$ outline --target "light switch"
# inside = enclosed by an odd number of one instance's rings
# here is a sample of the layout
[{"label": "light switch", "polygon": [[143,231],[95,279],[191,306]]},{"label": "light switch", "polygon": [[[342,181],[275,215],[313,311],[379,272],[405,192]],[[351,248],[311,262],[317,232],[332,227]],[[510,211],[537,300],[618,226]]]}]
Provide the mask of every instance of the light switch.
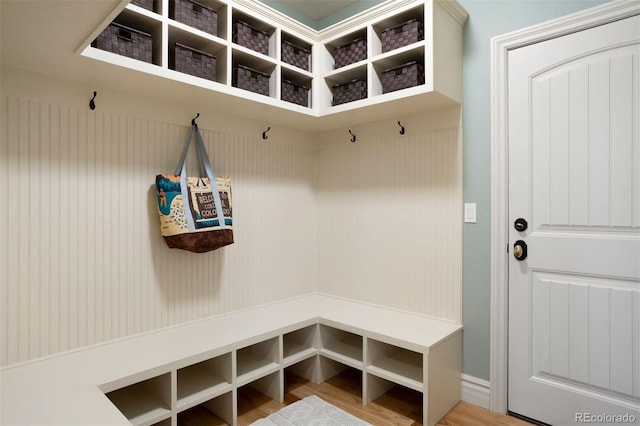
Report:
[{"label": "light switch", "polygon": [[476,203],[465,203],[464,218],[464,222],[467,223],[476,223]]}]

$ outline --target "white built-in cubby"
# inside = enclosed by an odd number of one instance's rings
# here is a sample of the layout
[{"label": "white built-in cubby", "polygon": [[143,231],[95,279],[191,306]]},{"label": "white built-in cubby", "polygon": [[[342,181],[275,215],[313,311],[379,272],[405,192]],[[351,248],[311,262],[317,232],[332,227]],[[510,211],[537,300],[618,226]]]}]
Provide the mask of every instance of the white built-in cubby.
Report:
[{"label": "white built-in cubby", "polygon": [[361,370],[363,365],[363,337],[360,335],[322,324],[319,324],[319,353],[323,356],[334,360],[341,363]]},{"label": "white built-in cubby", "polygon": [[316,383],[325,381],[342,372],[341,379],[350,389],[361,393],[363,404],[367,405],[399,385],[416,395],[411,402],[422,406],[423,424],[432,426],[460,400],[462,326],[455,323],[320,294],[313,294],[124,339],[20,365],[0,371],[4,392],[1,406],[4,424],[96,424],[149,426],[153,425],[174,426],[188,423],[198,416],[214,419],[213,424],[236,425],[248,398],[272,399],[282,404],[287,388],[286,377],[294,378],[289,372]]},{"label": "white built-in cubby", "polygon": [[[126,377],[118,382],[128,384],[105,394],[133,425],[178,425],[189,419],[189,413],[197,408],[207,410],[208,414],[229,425],[236,425],[239,394],[244,398],[248,387],[274,400],[282,402],[286,391],[285,370],[315,382],[322,382],[348,369],[359,372],[357,382],[352,385],[361,389],[364,404],[369,404],[395,386],[402,386],[422,394],[425,424],[432,425],[448,410],[459,394],[459,356],[460,333],[446,337],[438,346],[420,351],[398,342],[390,343],[369,335],[367,330],[358,331],[335,322],[325,323],[321,321],[310,325],[294,327],[268,338],[258,339],[222,354],[193,363],[180,362],[174,367],[169,366],[156,376],[134,382]],[[440,394],[428,395],[428,389],[437,387]],[[450,395],[450,387],[454,387],[453,400]]]},{"label": "white built-in cubby", "polygon": [[[246,0],[197,0],[203,5],[217,12],[217,34],[210,34],[177,21],[170,16],[170,0],[155,0],[153,11],[129,3],[112,21],[150,34],[153,42],[153,58],[150,64],[89,46],[81,53],[85,56],[188,84],[206,91],[210,90],[254,102],[267,103],[275,107],[314,117],[330,116],[355,109],[370,109],[380,114],[385,105],[392,109],[395,101],[412,99],[402,104],[405,113],[409,113],[460,104],[462,97],[462,29],[467,16],[466,11],[453,0],[407,0],[386,2],[324,30],[316,31],[302,25],[258,2]],[[176,42],[216,57],[216,80],[212,81],[172,70],[169,57]],[[423,84],[383,94],[382,76],[385,71],[414,61],[424,69],[425,79]],[[385,30],[414,19],[423,25],[424,39],[383,53],[382,35]],[[239,20],[269,36],[268,54],[264,54],[233,42],[233,28]],[[233,86],[233,72],[239,66],[245,66],[269,76],[268,95],[259,94]],[[335,47],[349,43],[355,39],[365,39],[367,46],[366,59],[335,69]],[[367,95],[364,99],[333,106],[332,86],[348,83],[354,80],[366,81]],[[309,52],[309,67],[294,66],[282,59],[283,43],[293,44]],[[283,99],[283,82],[303,87],[308,91],[305,105]],[[111,21],[111,17],[101,28],[106,27]]]},{"label": "white built-in cubby", "polygon": [[134,426],[141,426],[161,424],[172,418],[172,373],[167,372],[123,387],[106,393],[106,395]]}]

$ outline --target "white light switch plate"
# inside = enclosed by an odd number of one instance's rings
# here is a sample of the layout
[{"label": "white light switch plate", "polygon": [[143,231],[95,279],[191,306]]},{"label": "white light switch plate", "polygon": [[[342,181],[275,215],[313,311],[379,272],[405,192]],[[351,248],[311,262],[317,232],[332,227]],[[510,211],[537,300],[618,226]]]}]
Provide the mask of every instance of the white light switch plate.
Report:
[{"label": "white light switch plate", "polygon": [[476,203],[465,203],[464,214],[464,222],[467,223],[476,223]]}]

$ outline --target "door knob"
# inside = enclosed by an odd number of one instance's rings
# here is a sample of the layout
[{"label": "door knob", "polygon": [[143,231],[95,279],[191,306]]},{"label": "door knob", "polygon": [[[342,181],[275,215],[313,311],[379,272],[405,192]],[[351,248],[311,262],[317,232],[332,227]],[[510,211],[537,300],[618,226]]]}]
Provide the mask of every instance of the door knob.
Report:
[{"label": "door knob", "polygon": [[514,248],[513,253],[515,258],[520,261],[526,259],[527,255],[527,246],[526,242],[522,240],[519,240],[514,243]]},{"label": "door knob", "polygon": [[528,225],[527,221],[523,218],[517,218],[514,223],[514,227],[518,232],[522,232],[526,230],[528,226]]}]

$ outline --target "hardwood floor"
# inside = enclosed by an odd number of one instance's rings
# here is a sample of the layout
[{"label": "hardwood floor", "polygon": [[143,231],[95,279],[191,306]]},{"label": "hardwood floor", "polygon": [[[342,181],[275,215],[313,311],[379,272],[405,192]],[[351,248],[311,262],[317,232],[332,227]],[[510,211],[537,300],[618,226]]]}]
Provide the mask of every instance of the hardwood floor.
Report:
[{"label": "hardwood floor", "polygon": [[[351,369],[320,384],[315,384],[292,374],[285,374],[285,402],[281,404],[247,386],[240,389],[238,393],[238,426],[246,426],[277,411],[287,405],[311,395],[315,395],[336,406],[376,426],[411,426],[422,425],[422,394],[399,386],[394,387],[390,391],[367,406],[362,406],[361,372]],[[482,408],[461,401],[439,421],[438,426],[495,426],[528,425],[530,424],[514,417],[496,414]],[[225,423],[200,406],[180,414],[178,424],[186,426],[221,426]]]}]

